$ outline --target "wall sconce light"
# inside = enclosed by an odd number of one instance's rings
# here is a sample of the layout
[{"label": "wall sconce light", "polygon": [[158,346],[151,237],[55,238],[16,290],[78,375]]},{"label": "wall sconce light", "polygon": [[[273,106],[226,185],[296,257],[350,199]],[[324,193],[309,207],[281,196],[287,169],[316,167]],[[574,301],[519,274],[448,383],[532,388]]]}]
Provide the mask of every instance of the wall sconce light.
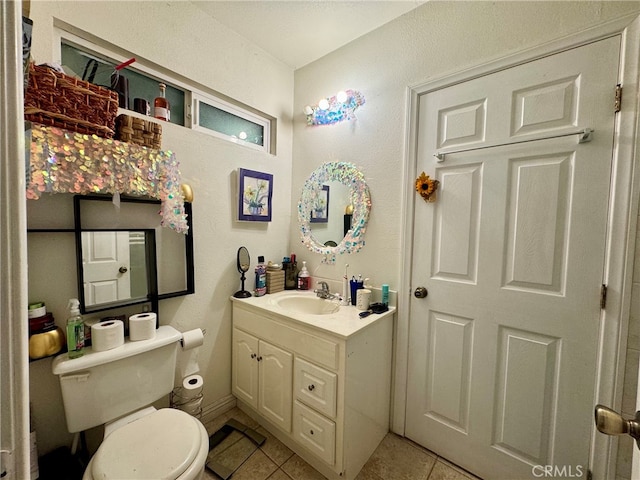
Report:
[{"label": "wall sconce light", "polygon": [[307,125],[328,125],[355,118],[355,110],[365,103],[365,98],[361,93],[355,90],[339,91],[336,95],[329,98],[324,98],[319,101],[317,105],[313,106],[308,105],[304,107],[304,112],[307,117]]}]

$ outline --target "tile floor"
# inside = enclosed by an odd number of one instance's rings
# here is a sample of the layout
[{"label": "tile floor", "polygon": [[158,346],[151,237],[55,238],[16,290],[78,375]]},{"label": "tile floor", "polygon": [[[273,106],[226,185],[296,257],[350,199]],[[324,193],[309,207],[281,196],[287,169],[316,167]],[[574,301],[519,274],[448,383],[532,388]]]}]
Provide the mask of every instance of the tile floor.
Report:
[{"label": "tile floor", "polygon": [[[239,409],[234,408],[206,425],[209,434],[214,433],[232,418],[256,430],[268,439],[259,449],[242,435],[234,431],[210,455],[218,454],[228,462],[237,465],[244,461],[229,480],[325,480],[323,476]],[[355,480],[480,480],[475,477],[418,445],[393,433],[388,433]],[[205,480],[219,480],[218,476],[206,469]]]}]

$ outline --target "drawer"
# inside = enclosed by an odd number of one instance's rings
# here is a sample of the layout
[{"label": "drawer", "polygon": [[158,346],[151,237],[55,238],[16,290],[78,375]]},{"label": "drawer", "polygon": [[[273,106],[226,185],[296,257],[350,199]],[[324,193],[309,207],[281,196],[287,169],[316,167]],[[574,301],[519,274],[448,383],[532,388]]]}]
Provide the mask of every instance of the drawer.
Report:
[{"label": "drawer", "polygon": [[335,423],[320,415],[296,400],[294,403],[294,417],[293,428],[294,440],[296,441],[328,464],[333,466],[335,463]]},{"label": "drawer", "polygon": [[296,398],[307,405],[330,417],[336,418],[336,407],[337,375],[304,360],[296,357],[294,361],[294,390]]}]

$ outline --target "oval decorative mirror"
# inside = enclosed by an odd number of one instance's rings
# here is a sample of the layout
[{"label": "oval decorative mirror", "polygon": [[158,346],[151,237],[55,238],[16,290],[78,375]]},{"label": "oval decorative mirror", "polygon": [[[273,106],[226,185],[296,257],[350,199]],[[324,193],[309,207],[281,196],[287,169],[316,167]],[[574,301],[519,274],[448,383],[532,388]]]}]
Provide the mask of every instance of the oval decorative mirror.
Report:
[{"label": "oval decorative mirror", "polygon": [[247,298],[252,296],[250,291],[245,290],[245,282],[246,278],[245,273],[249,270],[250,264],[250,256],[248,251],[246,247],[242,246],[238,249],[237,256],[237,267],[238,271],[241,275],[241,290],[237,291],[233,296],[237,298]]},{"label": "oval decorative mirror", "polygon": [[325,262],[334,263],[336,254],[355,253],[364,246],[364,237],[371,206],[370,193],[363,174],[354,164],[346,162],[326,162],[315,170],[304,183],[298,207],[298,220],[301,231],[302,242],[310,251],[325,255]]}]

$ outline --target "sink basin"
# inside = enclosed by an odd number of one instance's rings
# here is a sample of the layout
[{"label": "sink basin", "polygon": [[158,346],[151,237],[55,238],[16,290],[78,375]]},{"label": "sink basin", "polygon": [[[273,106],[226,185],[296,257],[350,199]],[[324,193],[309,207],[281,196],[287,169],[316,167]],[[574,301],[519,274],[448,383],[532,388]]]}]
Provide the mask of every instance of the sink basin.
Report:
[{"label": "sink basin", "polygon": [[294,313],[320,315],[326,315],[334,313],[338,311],[340,307],[338,304],[328,300],[316,297],[291,295],[279,298],[274,302],[280,307]]}]

